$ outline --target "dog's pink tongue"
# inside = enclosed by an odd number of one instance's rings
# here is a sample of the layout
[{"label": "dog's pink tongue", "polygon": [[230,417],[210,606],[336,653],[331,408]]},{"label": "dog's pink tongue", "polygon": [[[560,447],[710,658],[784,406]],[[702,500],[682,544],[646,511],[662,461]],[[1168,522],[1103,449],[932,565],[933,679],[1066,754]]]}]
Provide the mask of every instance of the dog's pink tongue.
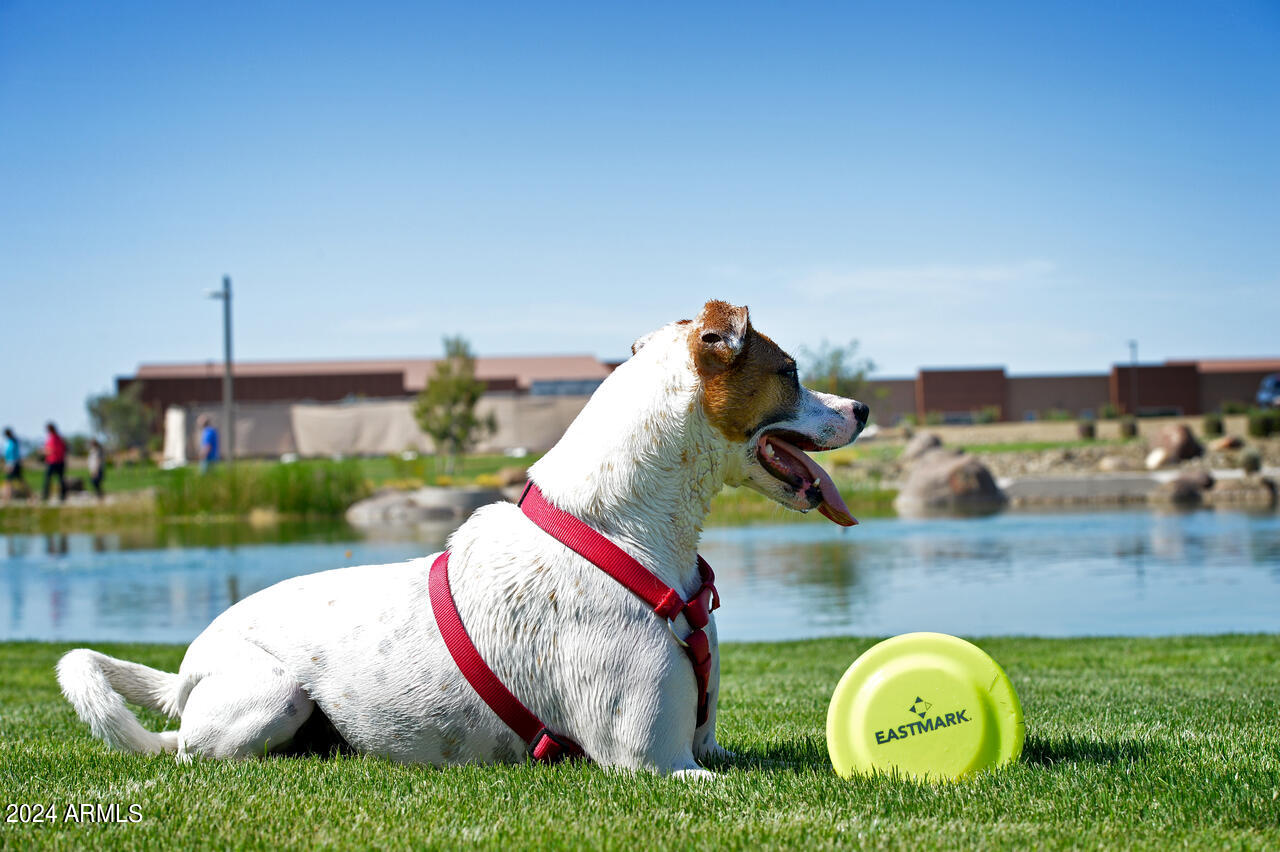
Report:
[{"label": "dog's pink tongue", "polygon": [[784,453],[787,457],[800,465],[809,475],[814,483],[818,485],[823,499],[818,508],[823,515],[834,522],[843,526],[852,526],[858,524],[857,519],[853,517],[831,478],[821,467],[798,448],[775,436],[770,435],[765,439],[777,452]]}]

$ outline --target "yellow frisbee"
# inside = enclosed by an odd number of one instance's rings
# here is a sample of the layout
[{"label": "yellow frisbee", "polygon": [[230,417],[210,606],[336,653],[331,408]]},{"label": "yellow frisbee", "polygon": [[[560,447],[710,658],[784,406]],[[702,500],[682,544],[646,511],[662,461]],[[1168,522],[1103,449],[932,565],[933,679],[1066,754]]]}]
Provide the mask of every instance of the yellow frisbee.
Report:
[{"label": "yellow frisbee", "polygon": [[1021,754],[1025,733],[1022,710],[1012,683],[997,663],[976,645],[947,634],[921,632],[900,635],[879,643],[858,657],[843,675],[834,692],[827,715],[827,742],[834,769],[845,778],[857,773],[895,772],[931,780],[954,780],[977,771],[1012,762]]}]

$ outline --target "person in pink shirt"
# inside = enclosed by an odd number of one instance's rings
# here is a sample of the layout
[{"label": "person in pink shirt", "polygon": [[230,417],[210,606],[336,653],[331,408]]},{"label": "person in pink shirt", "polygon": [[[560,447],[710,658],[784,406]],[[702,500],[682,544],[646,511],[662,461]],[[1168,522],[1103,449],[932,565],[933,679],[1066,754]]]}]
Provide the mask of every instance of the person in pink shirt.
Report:
[{"label": "person in pink shirt", "polygon": [[45,461],[46,466],[43,482],[42,499],[48,502],[52,478],[56,477],[59,487],[59,501],[65,500],[66,495],[65,468],[67,448],[65,441],[59,433],[54,423],[50,422],[46,424],[48,434],[44,447]]}]

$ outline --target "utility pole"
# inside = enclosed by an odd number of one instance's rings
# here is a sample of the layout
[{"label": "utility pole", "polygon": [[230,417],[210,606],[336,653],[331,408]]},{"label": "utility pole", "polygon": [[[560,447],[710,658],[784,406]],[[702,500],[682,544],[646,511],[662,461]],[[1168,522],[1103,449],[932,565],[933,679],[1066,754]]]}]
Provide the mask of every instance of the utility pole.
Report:
[{"label": "utility pole", "polygon": [[223,394],[223,443],[226,461],[231,464],[235,458],[235,427],[233,411],[234,398],[233,393],[232,356],[231,305],[232,301],[230,276],[223,275],[222,290],[207,291],[209,298],[223,300],[224,359]]},{"label": "utility pole", "polygon": [[1128,343],[1130,350],[1130,360],[1131,364],[1130,379],[1130,403],[1132,410],[1128,413],[1136,419],[1139,410],[1138,403],[1138,377],[1137,373],[1138,369],[1138,341],[1130,339]]}]

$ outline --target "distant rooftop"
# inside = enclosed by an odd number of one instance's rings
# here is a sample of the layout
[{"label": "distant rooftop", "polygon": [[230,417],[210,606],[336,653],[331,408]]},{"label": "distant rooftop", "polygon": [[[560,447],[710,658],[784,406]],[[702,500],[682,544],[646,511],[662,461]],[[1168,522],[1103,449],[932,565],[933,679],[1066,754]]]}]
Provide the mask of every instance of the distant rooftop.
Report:
[{"label": "distant rooftop", "polygon": [[[424,388],[439,359],[372,359],[368,360],[261,361],[238,361],[233,363],[233,377],[246,377],[361,374],[403,372],[406,391],[417,392]],[[476,378],[487,381],[514,380],[519,388],[528,390],[534,382],[562,380],[601,380],[609,374],[611,368],[592,355],[581,355],[476,357]],[[221,360],[199,363],[159,363],[141,364],[136,374],[136,379],[217,378],[222,376],[223,366]]]}]

